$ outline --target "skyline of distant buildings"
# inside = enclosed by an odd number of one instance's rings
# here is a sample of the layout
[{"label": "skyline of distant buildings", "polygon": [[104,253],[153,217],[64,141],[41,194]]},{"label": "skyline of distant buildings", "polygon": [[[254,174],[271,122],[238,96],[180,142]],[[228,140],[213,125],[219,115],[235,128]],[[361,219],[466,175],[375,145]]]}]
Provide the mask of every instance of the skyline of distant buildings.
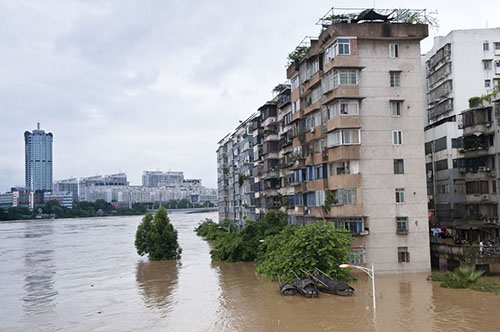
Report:
[{"label": "skyline of distant buildings", "polygon": [[186,199],[193,203],[217,203],[217,190],[204,187],[199,179],[185,179],[183,171],[143,171],[142,185],[130,185],[127,179],[127,175],[123,172],[109,175],[95,175],[78,179],[74,177],[53,181],[53,134],[40,129],[40,123],[37,123],[37,128],[31,132],[27,131],[24,133],[25,147],[25,186],[12,186],[10,191],[0,195],[0,208],[19,207],[27,207],[31,209],[38,205],[42,205],[51,200],[57,200],[61,206],[71,208],[75,202],[80,201],[94,202],[97,200],[102,199],[117,206],[130,206],[134,203],[146,203],[152,205],[157,202]]}]

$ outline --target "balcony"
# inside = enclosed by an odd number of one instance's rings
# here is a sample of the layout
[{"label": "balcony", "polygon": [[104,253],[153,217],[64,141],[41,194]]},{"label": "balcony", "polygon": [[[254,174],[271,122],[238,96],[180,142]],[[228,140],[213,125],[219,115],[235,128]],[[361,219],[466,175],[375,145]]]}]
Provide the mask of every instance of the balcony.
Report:
[{"label": "balcony", "polygon": [[498,200],[497,195],[487,194],[470,194],[466,195],[466,200],[467,204],[497,204]]},{"label": "balcony", "polygon": [[310,154],[306,157],[306,165],[316,165],[324,162],[325,161],[323,158],[323,152],[319,152]]},{"label": "balcony", "polygon": [[306,80],[303,85],[302,87],[305,93],[310,87],[311,87],[318,83],[320,80],[321,76],[323,72],[322,71],[318,71],[312,75],[309,80]]},{"label": "balcony", "polygon": [[408,230],[406,229],[402,229],[398,228],[396,231],[396,234],[399,235],[406,235],[408,234]]},{"label": "balcony", "polygon": [[359,59],[357,55],[338,55],[330,61],[324,65],[324,71],[325,73],[334,68],[360,68],[359,63]]},{"label": "balcony", "polygon": [[281,96],[281,97],[278,101],[277,106],[278,108],[282,108],[288,104],[292,103],[291,102],[291,96],[289,93]]},{"label": "balcony", "polygon": [[304,114],[304,112],[302,109],[298,111],[293,114],[292,115],[291,123],[300,119],[303,118]]},{"label": "balcony", "polygon": [[307,132],[305,134],[305,138],[306,142],[310,142],[309,141],[321,138],[323,133],[320,126],[312,128]]},{"label": "balcony", "polygon": [[318,191],[327,190],[328,188],[328,180],[326,179],[317,179],[319,180],[315,180],[306,182],[306,187],[307,191]]},{"label": "balcony", "polygon": [[361,99],[359,95],[359,85],[339,85],[335,88],[327,92],[323,95],[323,101],[322,99],[323,104],[329,103],[330,102],[336,99],[351,98],[357,98]]},{"label": "balcony", "polygon": [[361,174],[345,174],[341,175],[337,175],[331,176],[328,179],[328,188],[329,190],[333,190],[343,188],[361,188]]},{"label": "balcony", "polygon": [[327,131],[329,132],[339,128],[360,128],[360,116],[358,115],[340,115],[336,117],[329,120],[328,119],[327,126]]},{"label": "balcony", "polygon": [[319,99],[317,102],[311,103],[307,105],[304,111],[304,115],[308,114],[316,110],[319,110],[321,104]]},{"label": "balcony", "polygon": [[332,147],[328,149],[328,162],[333,162],[347,160],[360,160],[360,145],[340,145],[338,146]]}]

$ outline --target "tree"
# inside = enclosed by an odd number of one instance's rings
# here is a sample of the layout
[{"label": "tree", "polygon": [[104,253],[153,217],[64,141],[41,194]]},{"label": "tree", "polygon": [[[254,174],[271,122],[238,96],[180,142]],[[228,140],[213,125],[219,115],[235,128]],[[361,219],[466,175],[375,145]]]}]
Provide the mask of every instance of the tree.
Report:
[{"label": "tree", "polygon": [[154,216],[147,212],[138,228],[136,234],[135,244],[138,254],[142,256],[148,254],[149,260],[168,260],[179,259],[182,251],[178,244],[177,237],[177,232],[174,228],[169,219],[165,208],[161,207],[156,212]]},{"label": "tree", "polygon": [[305,276],[302,272],[303,270],[312,272],[316,267],[328,274],[335,279],[342,280],[348,278],[348,271],[339,268],[339,265],[347,262],[349,254],[351,250],[350,244],[352,237],[348,231],[342,228],[335,228],[332,224],[325,221],[321,221],[316,223],[300,227],[290,226],[285,227],[282,232],[277,235],[267,237],[260,248],[258,272],[273,278],[279,275],[283,280],[288,282],[295,279],[293,271],[300,275]]}]

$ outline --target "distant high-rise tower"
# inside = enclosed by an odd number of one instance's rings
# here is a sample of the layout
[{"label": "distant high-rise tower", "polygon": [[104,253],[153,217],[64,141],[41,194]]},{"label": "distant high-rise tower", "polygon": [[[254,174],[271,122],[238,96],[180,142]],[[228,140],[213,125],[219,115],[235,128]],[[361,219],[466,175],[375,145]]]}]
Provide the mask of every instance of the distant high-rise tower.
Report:
[{"label": "distant high-rise tower", "polygon": [[32,132],[27,131],[24,133],[25,143],[25,181],[26,187],[34,191],[39,190],[52,190],[53,174],[52,151],[52,145],[53,137],[52,133],[45,133],[45,131],[40,129],[40,123],[37,124],[37,129]]}]

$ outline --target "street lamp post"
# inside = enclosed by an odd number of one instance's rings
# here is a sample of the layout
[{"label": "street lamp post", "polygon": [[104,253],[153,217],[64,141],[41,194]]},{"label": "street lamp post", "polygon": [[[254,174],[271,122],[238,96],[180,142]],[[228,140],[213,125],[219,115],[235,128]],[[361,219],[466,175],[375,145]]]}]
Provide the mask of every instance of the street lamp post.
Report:
[{"label": "street lamp post", "polygon": [[338,266],[343,269],[348,268],[355,268],[360,270],[366,273],[372,280],[372,288],[373,306],[373,310],[375,314],[376,308],[375,287],[374,272],[374,267],[372,263],[371,268],[371,269],[364,267],[355,265],[347,264],[342,264]]}]

